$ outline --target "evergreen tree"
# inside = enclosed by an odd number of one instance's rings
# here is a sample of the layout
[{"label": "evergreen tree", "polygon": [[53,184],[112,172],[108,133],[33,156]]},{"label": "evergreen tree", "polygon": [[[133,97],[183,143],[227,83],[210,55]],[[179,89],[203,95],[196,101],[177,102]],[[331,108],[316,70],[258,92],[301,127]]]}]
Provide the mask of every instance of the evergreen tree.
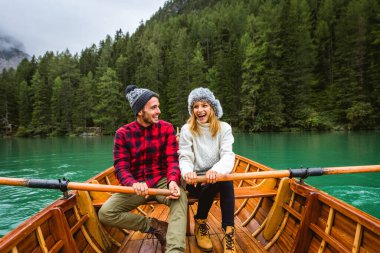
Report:
[{"label": "evergreen tree", "polygon": [[62,116],[61,129],[62,129],[64,133],[70,133],[74,131],[73,120],[73,116],[75,108],[74,109],[75,90],[72,84],[69,79],[63,79],[62,81],[62,85],[60,93],[60,98],[63,102],[64,100],[65,105],[62,109]]},{"label": "evergreen tree", "polygon": [[89,48],[87,48],[82,51],[81,54],[79,61],[79,68],[80,72],[82,75],[86,75],[90,72],[95,73],[97,65],[98,59],[98,50],[95,44],[94,44]]},{"label": "evergreen tree", "polygon": [[20,84],[19,89],[19,102],[18,106],[19,110],[19,127],[23,127],[24,129],[28,126],[31,121],[32,111],[32,105],[30,95],[30,88],[26,81],[22,81]]},{"label": "evergreen tree", "polygon": [[[335,54],[335,60],[336,78],[332,90],[333,98],[335,102],[335,111],[338,122],[342,124],[349,124],[353,127],[359,128],[366,127],[372,123],[371,113],[358,113],[362,111],[369,111],[373,110],[372,106],[369,102],[368,98],[368,94],[371,89],[368,84],[366,73],[369,64],[368,49],[369,40],[368,27],[368,18],[373,7],[368,0],[352,0],[343,11],[341,19],[336,28],[337,38]],[[359,116],[363,118],[359,121],[363,123],[359,125],[357,119]],[[351,114],[356,114],[355,118]]]},{"label": "evergreen tree", "polygon": [[169,79],[167,87],[168,108],[168,112],[172,123],[176,126],[181,126],[185,123],[189,116],[187,105],[187,98],[191,90],[190,87],[190,82],[189,67],[191,54],[190,49],[188,42],[188,36],[185,29],[180,29],[176,35],[177,39],[171,52],[169,56]]},{"label": "evergreen tree", "polygon": [[283,51],[281,67],[284,78],[281,94],[283,95],[285,107],[284,109],[286,120],[288,125],[294,127],[307,127],[306,123],[311,115],[312,111],[310,104],[310,89],[315,81],[313,71],[315,66],[314,53],[311,37],[311,33],[310,10],[306,0],[290,0],[288,1],[283,1],[280,7],[282,8],[281,27],[282,31],[280,36],[281,42],[285,50]]},{"label": "evergreen tree", "polygon": [[[188,118],[187,99],[190,90],[201,85],[211,89],[222,103],[224,111],[223,120],[246,131],[266,131],[291,129],[316,129],[347,128],[351,129],[378,128],[380,121],[380,6],[378,0],[288,0],[268,1],[222,0],[217,1],[179,1],[169,2],[147,22],[142,22],[134,34],[130,35],[117,30],[113,39],[108,35],[98,45],[84,49],[80,55],[71,55],[68,50],[60,53],[46,52],[42,57],[23,60],[16,70],[5,70],[0,75],[0,115],[3,122],[18,126],[20,135],[45,135],[53,132],[61,135],[79,133],[88,126],[99,126],[103,128],[103,133],[112,133],[118,126],[135,118],[125,102],[123,90],[129,83],[154,90],[160,94],[161,117],[177,126],[183,125]],[[0,131],[6,130],[4,123]]]},{"label": "evergreen tree", "polygon": [[13,127],[9,128],[12,125],[18,125],[17,89],[15,77],[15,69],[10,69],[8,70],[3,70],[2,74],[2,78],[0,80],[0,130],[2,133],[4,129],[6,134],[11,134],[10,131],[13,131]]},{"label": "evergreen tree", "polygon": [[113,54],[112,43],[113,43],[112,39],[108,34],[105,40],[100,42],[99,51],[99,58],[97,67],[96,72],[96,76],[99,77],[103,76],[103,75],[108,69],[112,67],[112,52]]},{"label": "evergreen tree", "polygon": [[47,83],[42,78],[39,71],[36,71],[32,79],[32,87],[34,96],[33,99],[33,108],[32,119],[31,124],[33,133],[36,135],[47,135],[50,131],[50,95],[51,93],[50,88]]},{"label": "evergreen tree", "polygon": [[[252,16],[249,22],[250,32],[254,42],[248,43],[245,52],[245,59],[243,65],[243,76],[242,95],[241,99],[242,107],[240,114],[241,119],[240,124],[241,128],[247,131],[264,131],[280,129],[285,122],[283,112],[284,107],[279,88],[283,81],[282,75],[280,71],[282,49],[278,36],[280,30],[279,21],[279,17],[280,11],[279,6],[274,5],[268,1],[259,10],[260,15],[256,17]],[[245,40],[249,41],[247,33]]]},{"label": "evergreen tree", "polygon": [[380,4],[376,1],[368,1],[371,8],[370,14],[368,18],[369,19],[368,42],[368,53],[367,57],[368,63],[368,70],[366,74],[368,77],[369,98],[370,102],[373,107],[373,117],[375,121],[375,125],[380,126],[380,60],[379,62],[380,56]]},{"label": "evergreen tree", "polygon": [[64,102],[65,102],[60,96],[60,95],[62,88],[62,79],[58,76],[54,81],[52,89],[51,106],[52,114],[51,123],[52,121],[53,130],[55,134],[62,135],[64,131],[63,130],[61,126],[62,119],[62,115],[63,107],[65,106]]},{"label": "evergreen tree", "polygon": [[119,127],[119,123],[123,117],[123,115],[121,112],[125,111],[123,107],[124,102],[124,98],[120,82],[117,81],[116,72],[109,67],[105,72],[103,76],[101,76],[97,85],[97,93],[95,97],[96,103],[92,115],[95,125],[102,128],[103,133],[108,134],[113,133]]},{"label": "evergreen tree", "polygon": [[95,106],[95,99],[94,99],[96,92],[95,88],[95,84],[92,72],[89,72],[87,76],[82,78],[78,88],[75,93],[75,111],[73,115],[74,123],[76,132],[82,132],[87,130],[85,129],[92,124],[92,120],[91,115],[92,111]]},{"label": "evergreen tree", "polygon": [[202,49],[200,43],[197,43],[197,44],[194,50],[194,54],[190,64],[190,89],[193,89],[197,87],[203,86],[203,87],[207,86],[207,82],[206,77],[207,66],[203,56]]},{"label": "evergreen tree", "polygon": [[136,82],[139,86],[148,88],[154,91],[159,93],[162,86],[163,70],[164,72],[163,66],[160,55],[160,51],[158,47],[153,43],[149,43],[140,63],[136,71],[135,78]]}]

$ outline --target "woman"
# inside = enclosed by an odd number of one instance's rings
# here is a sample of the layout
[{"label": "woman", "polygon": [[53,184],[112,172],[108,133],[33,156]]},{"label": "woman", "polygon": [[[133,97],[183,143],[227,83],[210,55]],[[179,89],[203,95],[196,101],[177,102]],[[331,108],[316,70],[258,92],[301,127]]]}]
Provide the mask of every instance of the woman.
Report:
[{"label": "woman", "polygon": [[[222,227],[225,233],[223,242],[224,248],[224,252],[235,252],[234,206],[235,204],[233,184],[232,181],[222,182],[216,182],[218,174],[227,174],[232,172],[235,156],[232,150],[232,145],[234,141],[230,125],[218,119],[222,117],[223,113],[220,103],[209,89],[205,88],[196,88],[189,94],[188,101],[188,106],[190,117],[187,123],[181,129],[179,145],[180,163],[180,168],[182,177],[187,183],[186,188],[189,192],[190,196],[195,196],[199,199],[197,212],[194,217],[195,221],[195,228],[194,232],[198,246],[205,251],[212,251],[213,247],[209,234],[207,222],[207,216],[217,193],[220,193],[220,203],[222,215]],[[207,183],[196,183],[198,175],[205,175],[207,179]]]}]

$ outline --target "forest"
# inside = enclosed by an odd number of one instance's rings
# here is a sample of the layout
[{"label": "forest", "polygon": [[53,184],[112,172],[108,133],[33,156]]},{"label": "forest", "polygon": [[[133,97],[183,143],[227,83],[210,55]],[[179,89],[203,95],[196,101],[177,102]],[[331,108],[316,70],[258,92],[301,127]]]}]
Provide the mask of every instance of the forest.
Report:
[{"label": "forest", "polygon": [[[62,52],[47,52],[41,56],[23,60],[16,69],[6,69],[0,75],[0,133],[21,136],[51,136],[78,135],[92,128],[100,128],[102,134],[113,134],[115,129],[135,119],[124,95],[124,90],[128,83],[151,89],[160,95],[161,119],[171,122],[175,126],[182,126],[189,116],[187,109],[187,96],[194,87],[209,87],[221,102],[224,112],[222,120],[230,123],[235,131],[251,132],[274,131],[347,130],[379,129],[380,124],[380,2],[375,0],[169,0],[147,22],[142,22],[133,35],[119,30],[74,55],[67,50]],[[12,133],[7,133],[8,126],[12,126]]]}]

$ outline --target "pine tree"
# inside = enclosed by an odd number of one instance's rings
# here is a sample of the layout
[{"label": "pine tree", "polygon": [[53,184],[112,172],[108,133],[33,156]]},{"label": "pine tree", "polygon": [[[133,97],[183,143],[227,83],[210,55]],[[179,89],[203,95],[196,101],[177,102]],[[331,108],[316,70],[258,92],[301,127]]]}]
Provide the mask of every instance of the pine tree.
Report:
[{"label": "pine tree", "polygon": [[90,72],[94,73],[96,72],[96,68],[98,61],[98,50],[95,44],[94,43],[91,47],[84,49],[81,53],[81,55],[79,61],[79,68],[80,72],[82,75],[86,75]]},{"label": "pine tree", "polygon": [[78,134],[84,131],[92,124],[91,112],[92,114],[93,107],[95,107],[95,99],[94,99],[96,92],[95,87],[95,83],[92,72],[89,72],[87,76],[82,78],[79,85],[78,89],[76,89],[75,94],[75,111],[73,115],[75,130]]},{"label": "pine tree", "polygon": [[45,135],[49,134],[50,130],[50,96],[51,92],[47,82],[43,80],[41,76],[39,71],[36,71],[33,77],[32,82],[32,87],[34,96],[33,99],[33,108],[32,119],[31,123],[32,129],[35,135]]},{"label": "pine tree", "polygon": [[22,81],[19,86],[19,101],[18,105],[19,111],[19,127],[21,127],[26,128],[29,124],[31,122],[32,110],[32,105],[30,95],[30,88],[27,83],[26,81]]},{"label": "pine tree", "polygon": [[[336,27],[337,39],[337,47],[335,51],[335,60],[336,78],[332,90],[335,103],[335,111],[338,123],[351,125],[351,127],[357,128],[366,127],[373,122],[371,110],[373,110],[372,106],[369,102],[368,98],[368,94],[371,89],[368,85],[367,77],[366,75],[369,62],[368,51],[369,38],[368,29],[368,20],[369,14],[373,8],[369,1],[365,0],[352,0],[344,9],[340,20]],[[353,117],[354,113],[357,116]]]},{"label": "pine tree", "polygon": [[173,125],[178,126],[182,126],[186,121],[189,116],[187,105],[187,98],[191,90],[190,87],[190,81],[189,68],[191,55],[189,46],[188,41],[188,36],[185,29],[181,29],[176,35],[177,39],[171,52],[169,56],[169,79],[167,87],[168,108],[168,112],[170,116]]},{"label": "pine tree", "polygon": [[190,64],[190,89],[193,89],[197,87],[203,86],[203,87],[207,86],[207,82],[206,77],[207,66],[203,56],[202,49],[200,43],[197,43],[196,48],[195,46],[193,57]]},{"label": "pine tree", "polygon": [[284,77],[281,94],[283,95],[285,107],[284,110],[287,123],[290,127],[307,127],[306,123],[311,115],[310,96],[310,89],[315,79],[313,75],[313,71],[315,66],[314,50],[311,38],[311,33],[310,10],[306,0],[291,0],[287,1],[283,1],[281,22],[282,30],[280,38],[284,49],[282,56],[282,60],[281,67]]},{"label": "pine tree", "polygon": [[122,112],[125,111],[123,107],[123,102],[124,98],[123,94],[121,90],[121,85],[118,81],[116,76],[116,72],[109,67],[105,72],[100,78],[97,84],[96,104],[93,111],[92,116],[95,125],[102,128],[103,133],[108,134],[113,133],[119,127],[119,123],[123,116]]},{"label": "pine tree", "polygon": [[[247,131],[264,131],[280,129],[284,123],[283,107],[284,108],[279,88],[283,81],[282,75],[280,71],[282,48],[279,39],[279,15],[280,11],[279,7],[267,1],[259,10],[260,15],[256,17],[252,16],[249,18],[250,36],[247,33],[242,41],[248,41],[242,44],[247,44],[245,52],[245,59],[242,66],[243,70],[242,78],[243,78],[241,103],[243,108],[240,112],[240,127]],[[253,42],[249,42],[249,38],[252,37]]]}]

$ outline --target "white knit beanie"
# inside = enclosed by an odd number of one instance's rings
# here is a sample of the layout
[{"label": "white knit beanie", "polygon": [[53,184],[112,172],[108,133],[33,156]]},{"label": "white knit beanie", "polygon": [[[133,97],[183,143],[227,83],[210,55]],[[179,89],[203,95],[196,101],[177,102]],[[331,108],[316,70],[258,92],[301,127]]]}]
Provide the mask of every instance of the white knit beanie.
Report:
[{"label": "white knit beanie", "polygon": [[191,91],[188,97],[188,109],[190,116],[192,112],[193,103],[200,101],[205,101],[209,103],[212,107],[214,111],[217,118],[221,118],[223,115],[223,111],[220,103],[218,99],[216,99],[213,93],[207,88],[200,87],[195,89]]}]

